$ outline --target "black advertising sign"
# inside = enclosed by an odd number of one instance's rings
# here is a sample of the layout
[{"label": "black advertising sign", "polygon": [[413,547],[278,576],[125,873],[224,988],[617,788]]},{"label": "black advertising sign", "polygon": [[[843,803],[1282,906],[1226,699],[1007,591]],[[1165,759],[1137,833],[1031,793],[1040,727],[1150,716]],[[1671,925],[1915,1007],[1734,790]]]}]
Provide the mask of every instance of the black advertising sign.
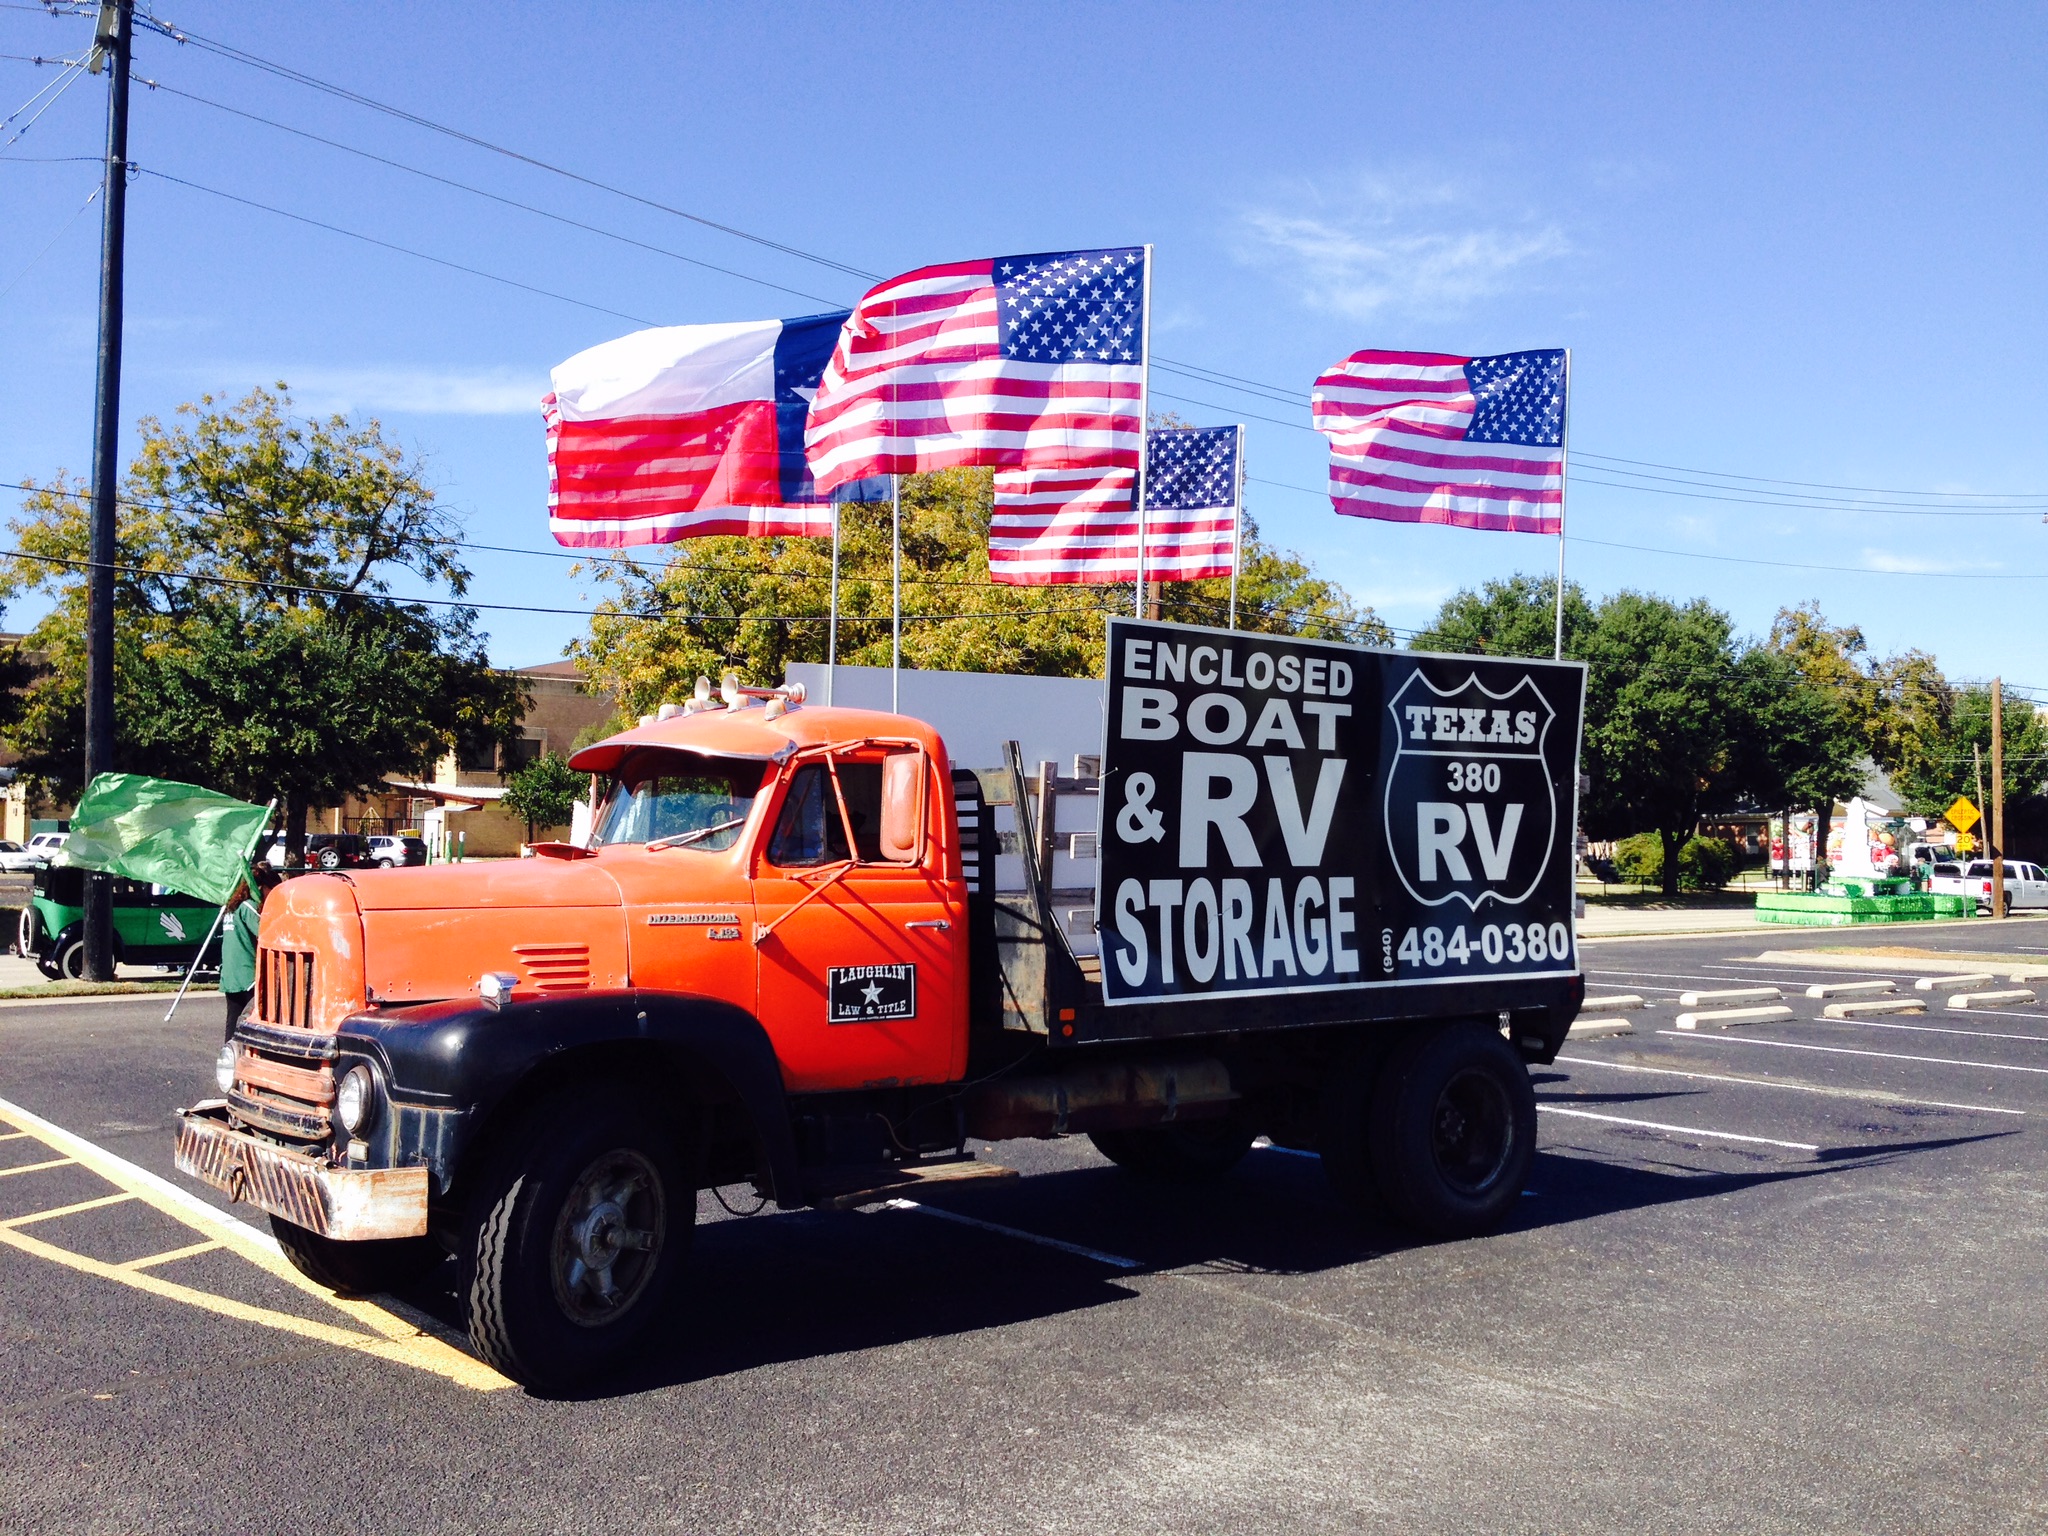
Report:
[{"label": "black advertising sign", "polygon": [[1573,885],[1577,767],[1585,669],[1576,663],[1380,651],[1336,643],[1117,619],[1110,623],[1098,905],[1107,1004],[1565,974],[1574,970]]},{"label": "black advertising sign", "polygon": [[911,1019],[916,1016],[916,965],[908,963],[828,967],[828,1024],[868,1023]]}]

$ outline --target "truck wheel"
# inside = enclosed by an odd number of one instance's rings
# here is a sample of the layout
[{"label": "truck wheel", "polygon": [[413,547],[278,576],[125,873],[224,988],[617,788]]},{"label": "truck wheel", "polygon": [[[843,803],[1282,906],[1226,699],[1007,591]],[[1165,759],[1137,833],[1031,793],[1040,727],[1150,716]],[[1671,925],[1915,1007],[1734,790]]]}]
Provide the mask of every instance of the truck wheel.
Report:
[{"label": "truck wheel", "polygon": [[1223,1177],[1245,1157],[1257,1132],[1233,1117],[1090,1133],[1090,1139],[1099,1152],[1127,1171],[1146,1177],[1177,1183],[1207,1183]]},{"label": "truck wheel", "polygon": [[466,1289],[471,1345],[494,1368],[530,1386],[554,1389],[601,1373],[623,1357],[662,1309],[681,1269],[695,1217],[695,1194],[675,1141],[651,1106],[611,1089],[556,1098],[531,1117],[482,1191],[471,1241]]},{"label": "truck wheel", "polygon": [[295,1268],[319,1285],[348,1294],[367,1294],[396,1290],[424,1276],[446,1255],[429,1237],[347,1242],[333,1240],[273,1216],[269,1217],[272,1233]]},{"label": "truck wheel", "polygon": [[1422,1031],[1397,1047],[1376,1077],[1365,1137],[1374,1187],[1391,1215],[1429,1237],[1445,1239],[1475,1235],[1499,1228],[1513,1210],[1533,1159],[1536,1135],[1535,1097],[1526,1067],[1497,1031],[1479,1022],[1462,1021]]}]

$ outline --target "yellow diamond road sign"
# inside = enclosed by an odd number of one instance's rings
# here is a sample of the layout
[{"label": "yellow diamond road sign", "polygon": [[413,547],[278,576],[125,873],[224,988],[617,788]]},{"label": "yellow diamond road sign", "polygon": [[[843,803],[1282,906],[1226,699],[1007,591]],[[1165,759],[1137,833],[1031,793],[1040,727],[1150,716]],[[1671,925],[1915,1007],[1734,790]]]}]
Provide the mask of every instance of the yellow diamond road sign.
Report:
[{"label": "yellow diamond road sign", "polygon": [[1946,810],[1944,819],[1960,832],[1966,832],[1981,819],[1981,814],[1972,802],[1965,796],[1958,796],[1954,803]]}]

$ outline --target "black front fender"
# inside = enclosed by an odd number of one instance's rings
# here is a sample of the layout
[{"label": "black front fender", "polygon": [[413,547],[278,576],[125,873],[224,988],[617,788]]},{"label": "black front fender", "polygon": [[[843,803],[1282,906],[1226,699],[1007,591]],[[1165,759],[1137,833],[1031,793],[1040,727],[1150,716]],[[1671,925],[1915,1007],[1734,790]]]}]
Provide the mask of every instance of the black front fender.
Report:
[{"label": "black front fender", "polygon": [[392,1104],[388,1150],[394,1162],[425,1158],[443,1194],[450,1188],[466,1154],[503,1108],[530,1090],[544,1073],[617,1047],[650,1046],[699,1077],[721,1080],[743,1108],[755,1132],[770,1195],[783,1205],[801,1203],[794,1138],[779,1066],[768,1036],[754,1016],[727,1002],[683,994],[613,991],[521,1000],[496,1008],[468,999],[385,1010],[348,1019],[339,1030],[339,1053],[376,1060],[388,1085]]}]

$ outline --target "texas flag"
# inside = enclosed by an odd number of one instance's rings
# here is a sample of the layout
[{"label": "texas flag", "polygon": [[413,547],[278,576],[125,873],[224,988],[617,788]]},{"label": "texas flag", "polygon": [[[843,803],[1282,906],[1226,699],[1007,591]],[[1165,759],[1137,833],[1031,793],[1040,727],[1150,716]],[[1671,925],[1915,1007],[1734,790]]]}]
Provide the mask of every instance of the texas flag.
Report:
[{"label": "texas flag", "polygon": [[848,312],[842,311],[795,319],[667,327],[645,330],[590,348],[552,369],[553,391],[542,402],[547,427],[550,527],[559,544],[575,547],[622,547],[714,535],[831,535],[832,498],[819,496],[805,460],[806,414]]}]

